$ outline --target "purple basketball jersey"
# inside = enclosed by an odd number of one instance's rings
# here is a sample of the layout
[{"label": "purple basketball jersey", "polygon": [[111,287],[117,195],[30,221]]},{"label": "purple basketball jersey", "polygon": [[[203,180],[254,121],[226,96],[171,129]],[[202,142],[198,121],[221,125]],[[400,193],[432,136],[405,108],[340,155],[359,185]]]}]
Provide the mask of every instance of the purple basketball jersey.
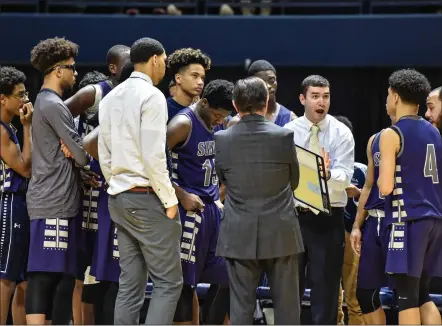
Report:
[{"label": "purple basketball jersey", "polygon": [[396,124],[391,127],[399,136],[401,140],[401,147],[396,159],[395,185],[392,193],[386,197],[385,207],[385,211],[388,224],[425,218],[435,218],[442,219],[442,139],[437,129],[432,126],[429,122],[417,116],[407,116],[401,118]]},{"label": "purple basketball jersey", "polygon": [[172,97],[168,97],[166,101],[167,102],[168,112],[168,122],[176,115],[182,110],[186,108],[186,107],[182,105],[175,101]]},{"label": "purple basketball jersey", "polygon": [[[25,192],[27,187],[27,180],[8,166],[0,157],[0,192],[10,192],[14,193],[19,192]],[[16,131],[14,127],[5,123],[0,120],[0,124],[5,128],[9,135],[9,137],[16,145],[19,150],[20,148],[18,139],[16,135]]]},{"label": "purple basketball jersey", "polygon": [[371,148],[372,152],[372,157],[374,168],[373,184],[364,208],[366,210],[373,210],[375,209],[384,210],[384,205],[385,197],[381,195],[381,194],[377,185],[377,181],[379,177],[380,155],[380,138],[382,131],[378,133],[374,137]]},{"label": "purple basketball jersey", "polygon": [[214,201],[219,199],[218,179],[216,175],[214,163],[215,155],[215,143],[213,133],[206,125],[196,111],[195,106],[183,110],[179,113],[188,117],[191,122],[191,130],[186,141],[180,146],[173,148],[172,157],[174,165],[173,176],[173,181],[186,191],[198,195],[205,204],[204,211],[185,211],[180,204],[179,209],[182,227],[181,256],[184,284],[195,285],[200,282],[209,282],[213,284],[228,284],[228,277],[224,259],[215,255],[221,213]]},{"label": "purple basketball jersey", "polygon": [[[91,188],[83,192],[82,201],[81,231],[79,247],[83,250],[79,253],[78,261],[78,269],[76,277],[82,279],[85,269],[92,264],[93,253],[97,239],[98,221],[98,206],[103,197],[108,195],[105,191],[103,191],[105,184],[104,177],[102,174],[99,162],[94,159],[93,158],[89,164],[89,169],[99,175],[98,179],[100,186],[96,189]],[[87,120],[85,115],[81,115],[78,128],[78,132],[82,138],[88,134],[99,125],[96,123],[91,123]],[[108,81],[103,81],[97,84],[102,90],[102,99],[113,89],[112,84]]]},{"label": "purple basketball jersey", "polygon": [[442,189],[440,181],[442,177],[442,139],[437,129],[419,116],[404,116],[391,128],[399,135],[401,147],[396,159],[395,184],[393,192],[385,198],[385,217],[387,224],[391,226],[387,252],[386,273],[405,274],[420,278],[423,271],[430,276],[442,276],[442,252],[440,248],[442,244]]},{"label": "purple basketball jersey", "polygon": [[204,200],[205,198],[214,201],[219,199],[219,193],[218,180],[215,169],[215,143],[213,133],[206,125],[193,106],[185,109],[179,113],[189,118],[191,122],[191,130],[186,141],[182,144],[175,147],[172,152],[173,168],[172,178],[175,183],[186,191],[198,195]]},{"label": "purple basketball jersey", "polygon": [[274,122],[277,125],[282,127],[286,124],[291,121],[291,111],[282,105],[281,104],[277,104],[279,107],[279,111],[277,116]]},{"label": "purple basketball jersey", "polygon": [[[120,270],[119,261],[119,252],[116,227],[111,219],[108,207],[108,196],[106,195],[100,199],[98,207],[99,222],[98,237],[95,246],[90,274],[96,277],[96,281],[109,281],[118,283],[119,281]],[[100,190],[100,192],[105,192],[105,190]]]},{"label": "purple basketball jersey", "polygon": [[[80,116],[78,128],[78,132],[81,137],[82,138],[92,131],[92,130],[98,126],[98,122],[92,122],[87,119],[85,114],[80,115]],[[97,84],[102,90],[102,95],[101,99],[103,99],[113,88],[112,84],[108,81],[102,81]]]},{"label": "purple basketball jersey", "polygon": [[[27,180],[8,166],[6,162],[0,157],[0,279],[7,279],[13,281],[18,281],[24,279],[24,275],[26,271],[26,266],[28,257],[29,239],[29,231],[30,225],[26,202],[26,196]],[[0,121],[0,123],[6,130],[10,138],[20,151],[18,139],[16,135],[16,131],[13,126]]]},{"label": "purple basketball jersey", "polygon": [[[111,256],[115,251],[118,255],[118,248],[114,251],[114,237],[116,240],[116,233],[114,224],[110,219],[108,204],[108,193],[107,195],[105,180],[100,167],[99,162],[94,159],[89,164],[90,170],[99,175],[99,187],[85,192],[83,200],[83,230],[86,237],[86,241],[88,261],[91,266],[90,274],[96,276],[97,280],[118,282],[120,272],[118,257]],[[114,88],[108,81],[104,81],[97,84],[102,88],[102,99]],[[92,130],[98,126],[98,123],[91,126]]]}]

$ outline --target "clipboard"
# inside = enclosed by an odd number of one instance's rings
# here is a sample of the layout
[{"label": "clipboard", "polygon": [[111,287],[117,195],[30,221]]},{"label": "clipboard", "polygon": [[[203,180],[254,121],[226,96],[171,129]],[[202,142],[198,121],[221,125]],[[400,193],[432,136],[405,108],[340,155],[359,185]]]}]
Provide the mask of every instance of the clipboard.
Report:
[{"label": "clipboard", "polygon": [[300,178],[298,187],[294,192],[294,196],[296,200],[308,206],[328,215],[331,215],[331,208],[329,195],[326,177],[324,171],[324,161],[321,156],[295,144],[296,148],[298,161],[299,162]]}]

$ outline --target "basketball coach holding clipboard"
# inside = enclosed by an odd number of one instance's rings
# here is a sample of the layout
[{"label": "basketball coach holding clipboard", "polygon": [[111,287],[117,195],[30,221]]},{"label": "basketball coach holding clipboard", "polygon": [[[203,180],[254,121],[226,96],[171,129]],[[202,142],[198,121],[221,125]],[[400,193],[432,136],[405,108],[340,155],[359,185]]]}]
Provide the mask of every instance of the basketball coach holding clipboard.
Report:
[{"label": "basketball coach holding clipboard", "polygon": [[267,85],[258,77],[250,77],[237,82],[233,91],[233,103],[241,118],[240,122],[229,129],[215,133],[216,154],[215,165],[218,177],[227,187],[226,199],[220,227],[217,249],[217,256],[225,257],[230,280],[230,312],[231,324],[252,324],[256,300],[256,290],[262,271],[266,272],[269,278],[275,312],[275,324],[300,324],[300,306],[298,292],[298,269],[297,254],[304,251],[300,228],[294,207],[293,191],[297,188],[299,180],[299,166],[292,132],[276,125],[265,118],[268,99]]}]

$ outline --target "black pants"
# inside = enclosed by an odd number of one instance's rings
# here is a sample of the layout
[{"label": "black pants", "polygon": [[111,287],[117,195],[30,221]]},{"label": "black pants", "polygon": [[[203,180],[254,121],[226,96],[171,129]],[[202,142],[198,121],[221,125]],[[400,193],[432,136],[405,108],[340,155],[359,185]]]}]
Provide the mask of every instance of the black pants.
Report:
[{"label": "black pants", "polygon": [[299,213],[299,220],[305,248],[305,252],[299,255],[299,277],[300,301],[302,301],[306,285],[306,279],[308,279],[311,290],[310,296],[312,320],[315,325],[336,325],[337,321],[338,304],[338,300],[344,253],[345,240],[344,217],[344,212],[343,208],[332,208],[332,217],[321,213],[317,215],[309,211]]}]

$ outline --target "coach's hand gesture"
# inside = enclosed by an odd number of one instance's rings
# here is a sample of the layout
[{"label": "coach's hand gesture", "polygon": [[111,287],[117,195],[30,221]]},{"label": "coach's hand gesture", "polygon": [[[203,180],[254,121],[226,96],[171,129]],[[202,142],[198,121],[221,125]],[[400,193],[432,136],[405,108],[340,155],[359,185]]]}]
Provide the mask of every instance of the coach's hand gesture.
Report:
[{"label": "coach's hand gesture", "polygon": [[329,180],[331,175],[330,169],[329,167],[331,163],[331,161],[329,157],[329,152],[325,152],[325,150],[323,146],[321,149],[321,155],[324,161],[324,172],[326,180]]}]

